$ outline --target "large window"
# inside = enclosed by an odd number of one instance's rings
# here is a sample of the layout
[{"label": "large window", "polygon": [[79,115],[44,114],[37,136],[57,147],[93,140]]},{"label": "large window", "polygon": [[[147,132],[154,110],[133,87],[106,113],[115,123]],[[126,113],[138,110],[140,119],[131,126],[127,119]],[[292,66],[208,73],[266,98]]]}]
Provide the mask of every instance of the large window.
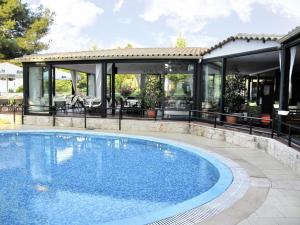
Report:
[{"label": "large window", "polygon": [[43,111],[44,110],[48,110],[48,108],[46,107],[41,107],[44,106],[49,106],[49,71],[47,67],[30,67],[29,70],[29,93],[28,104],[33,106],[29,108]]},{"label": "large window", "polygon": [[77,73],[77,77],[76,90],[76,94],[82,96],[86,96],[87,94],[87,74],[85,73]]},{"label": "large window", "polygon": [[213,61],[215,62],[211,62],[203,64],[202,70],[202,86],[201,90],[202,102],[202,108],[203,110],[212,111],[219,111],[220,109],[221,93],[221,89],[222,67],[222,61]]},{"label": "large window", "polygon": [[193,103],[193,82],[194,68],[193,64],[166,64],[166,73],[164,82],[165,102],[165,109],[176,109],[187,110],[191,108]]}]

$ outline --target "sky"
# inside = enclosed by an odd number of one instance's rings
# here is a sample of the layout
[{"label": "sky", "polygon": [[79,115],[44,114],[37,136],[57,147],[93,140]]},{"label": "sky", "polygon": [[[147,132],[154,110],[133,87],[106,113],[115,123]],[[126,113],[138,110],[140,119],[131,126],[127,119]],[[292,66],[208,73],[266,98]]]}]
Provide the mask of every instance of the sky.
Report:
[{"label": "sky", "polygon": [[171,47],[175,45],[176,38],[181,34],[186,40],[188,47],[210,47],[228,37],[239,33],[274,34],[285,34],[300,24],[300,0],[22,0],[34,8],[41,4],[55,13],[54,22],[50,29],[49,34],[42,40],[49,43],[49,49],[45,52],[55,52],[88,50],[95,46],[100,49],[123,47],[130,43],[135,47]]}]

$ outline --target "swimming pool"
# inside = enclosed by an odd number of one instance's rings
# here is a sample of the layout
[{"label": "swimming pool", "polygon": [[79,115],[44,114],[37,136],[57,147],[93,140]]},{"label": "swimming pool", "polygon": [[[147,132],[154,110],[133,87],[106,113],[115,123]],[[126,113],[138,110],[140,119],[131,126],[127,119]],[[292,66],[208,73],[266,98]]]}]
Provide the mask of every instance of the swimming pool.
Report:
[{"label": "swimming pool", "polygon": [[87,225],[110,224],[145,224],[178,214],[206,203],[221,195],[230,185],[233,179],[230,169],[215,158],[192,147],[161,139],[126,135],[105,134],[90,132],[42,131],[23,131],[17,132],[7,131],[0,134],[0,224],[38,225],[42,224],[57,225],[76,225],[83,224]]}]

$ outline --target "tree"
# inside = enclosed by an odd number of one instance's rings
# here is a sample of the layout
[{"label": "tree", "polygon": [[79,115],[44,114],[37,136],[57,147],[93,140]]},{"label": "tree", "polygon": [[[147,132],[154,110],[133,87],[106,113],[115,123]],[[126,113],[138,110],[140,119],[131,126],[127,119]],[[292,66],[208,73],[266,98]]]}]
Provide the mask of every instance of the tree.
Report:
[{"label": "tree", "polygon": [[175,47],[178,48],[185,48],[187,45],[186,40],[183,35],[184,34],[180,33],[176,40],[176,42]]},{"label": "tree", "polygon": [[129,49],[134,48],[133,44],[129,43],[127,43],[124,47],[118,46],[115,48],[120,49]]},{"label": "tree", "polygon": [[101,49],[95,42],[94,45],[93,43],[89,49],[89,51],[96,51]]},{"label": "tree", "polygon": [[225,89],[225,97],[224,95],[225,103],[225,107],[227,108],[227,112],[230,113],[238,113],[240,112],[245,101],[244,93],[246,89],[244,78],[243,76],[236,74],[231,74],[233,75],[228,75],[226,76]]},{"label": "tree", "polygon": [[123,48],[128,49],[129,49],[133,48],[133,44],[129,43],[127,43],[127,45]]},{"label": "tree", "polygon": [[53,21],[53,14],[47,9],[45,9],[41,6],[34,11],[28,7],[27,3],[22,3],[21,0],[0,0],[0,59],[10,59],[22,56],[26,54],[32,54],[42,50],[47,49],[48,45],[40,40],[48,33],[49,28]]}]

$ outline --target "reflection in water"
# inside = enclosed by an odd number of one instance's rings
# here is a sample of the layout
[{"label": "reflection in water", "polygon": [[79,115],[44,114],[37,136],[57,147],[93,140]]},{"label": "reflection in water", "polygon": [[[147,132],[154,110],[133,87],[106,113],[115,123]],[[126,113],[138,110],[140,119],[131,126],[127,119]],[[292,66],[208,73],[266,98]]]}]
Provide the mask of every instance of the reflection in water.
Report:
[{"label": "reflection in water", "polygon": [[191,153],[186,152],[174,147],[163,144],[140,140],[116,137],[87,136],[74,134],[52,133],[22,133],[18,134],[0,134],[0,224],[18,224],[22,225],[41,224],[47,224],[51,225],[58,224],[88,224],[92,225],[142,214],[150,211],[154,211],[178,203],[196,196],[208,190],[218,180],[219,174],[215,167],[205,160]]}]

